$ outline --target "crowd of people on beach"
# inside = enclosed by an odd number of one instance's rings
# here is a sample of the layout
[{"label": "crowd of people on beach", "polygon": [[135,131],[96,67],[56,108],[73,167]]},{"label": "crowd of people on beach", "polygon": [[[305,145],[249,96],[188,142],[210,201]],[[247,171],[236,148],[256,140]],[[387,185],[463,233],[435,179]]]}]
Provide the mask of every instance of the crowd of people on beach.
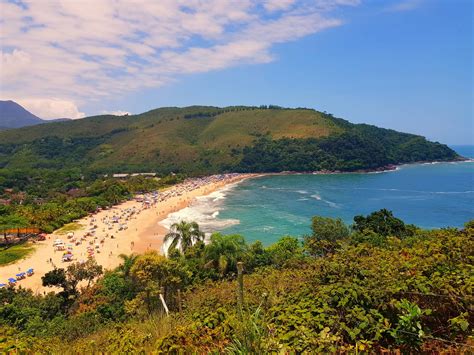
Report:
[{"label": "crowd of people on beach", "polygon": [[[205,186],[221,182],[226,182],[242,175],[238,173],[230,173],[228,174],[221,174],[198,178],[190,178],[170,188],[160,192],[156,191],[137,195],[134,200],[142,204],[138,207],[134,207],[122,209],[113,209],[111,214],[107,215],[101,219],[103,225],[102,234],[99,245],[105,243],[106,239],[114,239],[119,232],[127,230],[129,225],[126,223],[132,219],[136,219],[139,214],[144,210],[156,207],[159,203],[163,203],[171,198],[180,197],[180,201],[188,193]],[[95,218],[91,216],[89,235],[93,236],[96,241],[100,238],[94,234],[96,234],[97,227]],[[96,252],[100,252],[100,248],[96,242]],[[89,257],[93,257],[94,253],[89,251]],[[132,250],[135,242],[131,241],[131,248]],[[177,205],[172,207],[178,207]]]},{"label": "crowd of people on beach", "polygon": [[[119,233],[128,229],[128,222],[133,219],[136,219],[141,212],[147,209],[154,208],[160,203],[162,203],[172,198],[179,197],[180,201],[184,198],[186,194],[202,187],[221,182],[226,182],[242,175],[234,172],[229,174],[223,174],[215,175],[199,178],[191,178],[173,186],[173,187],[160,192],[156,191],[137,195],[134,200],[141,203],[139,207],[135,206],[128,208],[113,208],[110,213],[101,219],[102,232],[96,233],[98,227],[94,216],[90,216],[90,229],[85,237],[92,236],[94,240],[89,242],[93,248],[88,249],[88,257],[93,257],[95,253],[100,253],[100,246],[104,244],[108,238],[115,239]],[[135,246],[132,240],[130,243],[131,250]],[[113,255],[111,250],[110,255]],[[172,207],[179,207],[177,205]]]},{"label": "crowd of people on beach", "polygon": [[172,197],[181,196],[187,193],[207,185],[227,181],[231,179],[236,178],[243,174],[237,173],[230,173],[228,174],[223,174],[215,175],[199,178],[193,178],[187,179],[183,182],[176,185],[171,189],[163,191],[159,196],[158,203],[164,201]]},{"label": "crowd of people on beach", "polygon": [[[47,237],[49,241],[54,235],[51,245],[53,249],[46,261],[53,268],[57,267],[54,261],[59,261],[65,263],[73,261],[85,262],[85,259],[95,258],[97,254],[106,252],[110,257],[120,248],[117,240],[116,249],[113,240],[119,238],[125,231],[129,230],[129,223],[140,215],[144,210],[157,208],[161,204],[173,198],[178,198],[175,205],[173,202],[172,208],[179,208],[180,204],[190,199],[187,194],[197,189],[214,184],[229,182],[242,176],[242,174],[232,173],[230,174],[222,174],[199,178],[190,178],[165,190],[139,194],[133,198],[138,203],[130,207],[118,206],[109,208],[104,211],[100,209],[79,222],[87,227],[80,230],[66,234],[67,240],[61,239],[61,235],[56,233]],[[29,276],[33,275],[33,269],[31,268],[24,272],[18,271],[17,277],[8,279],[8,285],[18,282]],[[134,250],[134,241],[130,239],[130,251]],[[167,212],[155,210],[157,216]],[[0,287],[6,287],[7,283],[0,283]],[[53,256],[59,254],[60,258]],[[137,228],[132,232],[138,232]],[[154,231],[153,235],[158,234]],[[105,248],[108,243],[109,247]]]}]

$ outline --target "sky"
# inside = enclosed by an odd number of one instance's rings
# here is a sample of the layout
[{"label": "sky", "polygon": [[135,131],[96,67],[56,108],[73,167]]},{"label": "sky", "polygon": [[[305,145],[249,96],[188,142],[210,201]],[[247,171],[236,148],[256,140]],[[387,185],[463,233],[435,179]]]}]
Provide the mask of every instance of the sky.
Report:
[{"label": "sky", "polygon": [[118,114],[139,113],[163,106],[209,105],[217,106],[274,104],[287,107],[306,107],[328,112],[356,123],[362,122],[422,135],[447,144],[474,144],[473,43],[473,1],[469,0],[102,0],[0,0],[0,99],[16,101],[41,118],[76,118],[107,113]]}]

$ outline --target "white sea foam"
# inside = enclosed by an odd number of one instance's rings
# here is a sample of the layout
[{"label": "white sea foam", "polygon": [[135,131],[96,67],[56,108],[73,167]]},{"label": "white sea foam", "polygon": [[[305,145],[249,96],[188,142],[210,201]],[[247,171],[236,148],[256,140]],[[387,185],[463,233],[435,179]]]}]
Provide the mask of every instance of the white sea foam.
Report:
[{"label": "white sea foam", "polygon": [[383,174],[387,173],[396,172],[400,170],[403,166],[401,164],[400,166],[396,166],[394,169],[390,169],[377,171],[370,171],[366,173],[368,174]]},{"label": "white sea foam", "polygon": [[326,203],[330,206],[334,208],[339,208],[340,206],[336,203],[331,201],[325,200],[322,201]]},{"label": "white sea foam", "polygon": [[337,203],[324,199],[318,194],[315,194],[311,195],[311,197],[317,200],[325,203],[331,207],[335,208],[339,208],[340,207]]},{"label": "white sea foam", "polygon": [[236,219],[222,219],[218,218],[224,201],[228,192],[237,184],[231,184],[208,195],[197,197],[192,204],[176,212],[169,214],[160,224],[169,229],[173,223],[177,223],[181,221],[194,222],[198,223],[202,231],[209,233],[220,230],[233,225],[241,223]]}]

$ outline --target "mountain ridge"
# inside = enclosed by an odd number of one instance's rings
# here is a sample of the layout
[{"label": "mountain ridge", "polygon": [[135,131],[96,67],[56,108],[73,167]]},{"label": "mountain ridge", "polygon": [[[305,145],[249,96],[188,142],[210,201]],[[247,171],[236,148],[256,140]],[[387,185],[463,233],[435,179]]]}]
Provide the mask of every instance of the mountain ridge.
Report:
[{"label": "mountain ridge", "polygon": [[203,106],[191,106],[182,108],[170,107],[157,108],[141,114],[126,116],[101,115],[63,122],[56,122],[0,132],[0,167],[17,168],[39,168],[56,169],[68,167],[78,167],[86,171],[105,172],[119,171],[132,172],[155,171],[161,173],[179,172],[195,175],[234,171],[259,172],[337,170],[344,171],[379,169],[387,165],[420,161],[455,160],[460,158],[456,153],[443,144],[431,142],[420,136],[364,124],[355,124],[327,113],[305,108],[288,109],[277,106],[231,106],[227,107]]},{"label": "mountain ridge", "polygon": [[62,118],[47,120],[41,118],[33,114],[19,104],[12,100],[0,100],[0,130],[14,129],[19,128],[26,127],[34,125],[71,120],[68,118]]},{"label": "mountain ridge", "polygon": [[43,120],[30,112],[17,103],[11,100],[4,101],[0,101],[0,127],[5,128],[19,128],[25,126],[33,125],[43,123]]}]

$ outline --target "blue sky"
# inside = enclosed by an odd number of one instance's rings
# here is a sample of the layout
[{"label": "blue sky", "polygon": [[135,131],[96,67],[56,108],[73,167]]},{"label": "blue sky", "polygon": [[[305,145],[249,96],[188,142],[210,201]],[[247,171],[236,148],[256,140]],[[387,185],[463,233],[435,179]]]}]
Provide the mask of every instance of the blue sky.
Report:
[{"label": "blue sky", "polygon": [[[53,3],[51,8],[34,8],[34,3],[23,6],[33,20],[32,30],[2,48],[4,60],[15,63],[12,77],[1,88],[2,98],[13,98],[43,117],[73,116],[79,117],[107,112],[125,112],[138,113],[162,106],[211,105],[217,106],[275,104],[292,107],[304,106],[327,111],[354,122],[363,122],[423,135],[431,139],[450,144],[474,144],[473,115],[473,80],[472,0],[402,0],[398,1],[368,0],[264,0],[257,6],[242,0],[234,4],[226,0],[212,4],[206,9],[192,0],[179,11],[170,11],[178,1],[168,3],[169,7],[148,9],[148,13],[159,12],[180,25],[181,30],[167,32],[169,27],[157,27],[154,32],[145,28],[130,28],[133,40],[123,34],[95,28],[95,34],[105,32],[101,44],[92,37],[65,29],[55,48],[48,47],[41,68],[54,68],[47,86],[44,79],[28,83],[32,89],[22,96],[16,87],[23,69],[15,64],[23,61],[31,67],[28,57],[38,46],[29,44],[38,24],[53,29],[63,25]],[[114,23],[105,21],[110,6],[104,1],[103,12],[98,19],[90,18],[86,8],[67,8],[80,20],[113,28]],[[49,46],[51,40],[46,30],[34,36],[35,43],[42,37]],[[8,0],[1,5],[11,5],[12,19],[19,10]],[[70,75],[66,65],[62,68],[62,62],[70,62]],[[9,27],[8,22],[2,22],[2,31]],[[67,49],[65,43],[74,43],[74,48]]]}]

